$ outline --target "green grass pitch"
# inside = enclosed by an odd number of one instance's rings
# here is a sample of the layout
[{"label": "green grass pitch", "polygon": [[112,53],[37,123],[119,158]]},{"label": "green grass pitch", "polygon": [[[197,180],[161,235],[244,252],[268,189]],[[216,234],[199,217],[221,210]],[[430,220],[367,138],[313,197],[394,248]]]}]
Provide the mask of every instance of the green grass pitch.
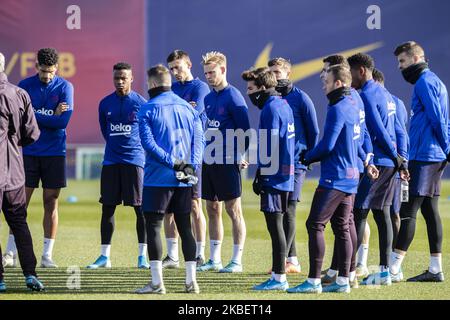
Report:
[{"label": "green grass pitch", "polygon": [[[252,193],[250,181],[244,181],[243,210],[247,227],[247,236],[243,258],[244,272],[239,274],[197,273],[201,295],[188,295],[183,293],[184,285],[184,269],[164,270],[164,279],[168,294],[161,296],[148,295],[140,296],[133,293],[134,290],[146,284],[151,276],[148,270],[138,270],[135,266],[137,262],[137,240],[135,230],[135,217],[133,209],[119,206],[116,212],[116,230],[113,238],[111,256],[113,268],[109,270],[86,270],[85,266],[93,262],[99,254],[100,235],[99,230],[101,211],[98,201],[99,191],[99,181],[69,181],[69,187],[63,190],[60,199],[60,212],[58,236],[54,250],[54,260],[59,266],[57,270],[38,269],[38,274],[48,290],[43,293],[31,293],[25,288],[23,276],[20,268],[6,269],[5,276],[8,292],[0,296],[0,300],[9,299],[17,300],[38,299],[168,299],[172,300],[201,299],[344,299],[450,299],[450,286],[448,281],[443,283],[417,284],[403,282],[389,287],[355,289],[349,294],[293,295],[281,292],[269,293],[253,292],[250,287],[267,279],[267,271],[271,265],[271,244],[263,216],[259,211],[259,198]],[[311,203],[313,193],[317,184],[317,180],[307,180],[297,212],[297,250],[303,269],[300,275],[289,275],[288,280],[291,286],[296,285],[305,279],[308,271],[307,237],[305,223]],[[419,213],[415,238],[403,266],[405,277],[414,276],[427,268],[429,260],[428,245],[424,220]],[[29,209],[28,218],[39,263],[42,250],[42,217],[43,213],[41,195],[38,189],[33,196]],[[444,270],[450,270],[450,199],[450,181],[444,181],[440,206],[444,230],[443,259]],[[230,219],[224,214],[225,237],[223,243],[222,256],[223,262],[227,263],[231,255],[232,244]],[[378,258],[378,241],[376,226],[370,215],[371,235],[369,265],[376,265]],[[80,267],[80,289],[70,289],[70,267]],[[329,225],[326,231],[327,249],[324,268],[328,268],[331,258],[333,236]],[[2,215],[0,240],[4,250],[8,231]],[[78,197],[78,203],[69,203],[65,200],[71,195]],[[209,257],[209,241],[207,237],[206,253]]]}]

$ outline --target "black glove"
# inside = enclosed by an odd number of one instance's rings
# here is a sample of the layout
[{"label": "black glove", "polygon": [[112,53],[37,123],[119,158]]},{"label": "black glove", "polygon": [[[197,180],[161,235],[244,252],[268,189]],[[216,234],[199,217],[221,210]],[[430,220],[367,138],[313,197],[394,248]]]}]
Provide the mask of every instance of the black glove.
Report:
[{"label": "black glove", "polygon": [[256,172],[256,173],[252,186],[253,190],[256,195],[260,195],[262,190],[262,181],[259,167]]},{"label": "black glove", "polygon": [[401,171],[402,170],[407,170],[407,162],[406,158],[402,157],[401,155],[397,154],[397,157],[395,161],[396,163],[396,169]]},{"label": "black glove", "polygon": [[174,170],[177,171],[182,171],[186,176],[191,175],[195,175],[195,171],[193,166],[190,164],[185,163],[184,160],[176,160],[174,164]]},{"label": "black glove", "polygon": [[301,152],[299,158],[299,162],[303,165],[307,167],[307,170],[311,170],[312,169],[311,167],[311,163],[305,160],[305,156],[307,152],[306,150],[305,150]]}]

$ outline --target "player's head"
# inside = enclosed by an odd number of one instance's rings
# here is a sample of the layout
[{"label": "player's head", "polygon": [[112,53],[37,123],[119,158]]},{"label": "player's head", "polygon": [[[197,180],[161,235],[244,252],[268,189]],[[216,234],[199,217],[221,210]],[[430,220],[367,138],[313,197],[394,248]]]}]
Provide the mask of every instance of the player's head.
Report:
[{"label": "player's head", "polygon": [[349,88],[352,82],[352,76],[350,70],[346,65],[334,65],[327,68],[326,74],[323,79],[323,89],[326,95],[333,91],[341,87],[347,87]]},{"label": "player's head", "polygon": [[250,99],[255,106],[262,108],[268,97],[271,95],[270,90],[275,88],[278,82],[275,73],[267,67],[260,67],[262,68],[252,69],[243,72],[241,76],[242,76],[243,80],[247,82],[247,93]]},{"label": "player's head", "polygon": [[116,91],[118,95],[123,96],[128,95],[131,90],[131,85],[133,81],[132,69],[131,65],[125,62],[118,62],[113,67],[113,80]]},{"label": "player's head", "polygon": [[4,55],[0,52],[0,72],[4,72],[5,68],[5,59]]},{"label": "player's head", "polygon": [[384,76],[383,71],[382,73],[379,69],[375,68],[372,73],[374,81],[378,82],[379,83],[383,86],[384,86],[385,79]]},{"label": "player's head", "polygon": [[413,41],[409,41],[399,45],[395,50],[393,54],[397,57],[398,65],[399,69],[402,71],[410,66],[421,62],[425,62],[425,54],[423,49],[417,42]]},{"label": "player's head", "polygon": [[270,69],[275,75],[277,80],[280,80],[289,79],[289,78],[291,71],[291,65],[290,61],[286,59],[281,57],[271,59],[268,63],[268,66]]},{"label": "player's head", "polygon": [[223,53],[215,51],[211,51],[202,56],[202,63],[204,70],[204,74],[207,81],[209,85],[213,87],[213,88],[220,87],[226,79],[226,57]]},{"label": "player's head", "polygon": [[59,56],[57,51],[53,48],[43,48],[38,51],[37,56],[36,67],[40,81],[46,84],[51,82],[55,76],[58,68],[58,62]]},{"label": "player's head", "polygon": [[187,81],[192,79],[191,69],[192,65],[189,55],[185,51],[179,50],[175,50],[170,53],[167,59],[168,68],[177,81],[181,81],[182,82]]},{"label": "player's head", "polygon": [[324,63],[322,70],[320,74],[320,79],[322,79],[323,80],[326,75],[327,70],[330,66],[342,64],[340,65],[346,65],[350,70],[350,66],[349,66],[346,58],[342,55],[331,55],[323,59],[323,63]]},{"label": "player's head", "polygon": [[160,87],[171,87],[171,77],[170,72],[164,65],[160,64],[159,64],[152,67],[147,71],[148,81],[148,88],[149,90]]},{"label": "player's head", "polygon": [[365,82],[372,79],[372,74],[375,67],[375,63],[373,59],[370,55],[363,53],[358,53],[348,58],[348,64],[350,65],[350,69],[352,78],[352,86],[356,89],[361,89]]}]

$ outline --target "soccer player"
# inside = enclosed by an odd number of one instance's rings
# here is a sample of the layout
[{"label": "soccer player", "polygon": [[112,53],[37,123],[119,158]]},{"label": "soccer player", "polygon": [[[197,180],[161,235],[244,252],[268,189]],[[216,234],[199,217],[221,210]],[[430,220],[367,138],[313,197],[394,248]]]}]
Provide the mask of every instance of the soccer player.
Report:
[{"label": "soccer player", "polygon": [[[313,150],[307,152],[301,161],[307,165],[321,160],[321,174],[318,187],[315,192],[309,216],[306,223],[309,236],[309,251],[310,269],[308,279],[298,286],[288,289],[287,292],[292,293],[350,292],[349,274],[352,252],[352,246],[349,228],[349,223],[354,197],[358,187],[359,173],[357,159],[361,133],[360,128],[359,109],[357,103],[352,97],[350,88],[351,76],[349,69],[342,65],[336,65],[327,69],[327,73],[324,79],[324,90],[329,100],[323,138]],[[337,242],[339,257],[339,275],[334,283],[322,288],[320,275],[325,249],[324,228],[330,220]]]},{"label": "soccer player", "polygon": [[162,276],[162,248],[160,231],[165,213],[173,213],[176,225],[182,240],[182,248],[185,260],[186,270],[185,292],[190,293],[199,293],[199,289],[196,279],[196,245],[191,229],[190,215],[192,200],[192,180],[196,167],[202,162],[202,152],[204,145],[204,137],[198,112],[187,102],[171,91],[171,78],[169,70],[161,64],[148,69],[148,82],[150,99],[147,104],[143,105],[139,113],[139,128],[142,145],[146,153],[143,199],[143,207],[146,223],[149,256],[151,268],[151,281],[144,287],[135,292],[141,294],[162,294],[166,292]]},{"label": "soccer player", "polygon": [[[56,75],[58,68],[58,52],[53,48],[43,48],[38,51],[36,66],[38,73],[21,81],[18,85],[29,94],[41,133],[39,139],[33,144],[23,148],[25,172],[26,199],[27,207],[35,188],[39,188],[39,181],[42,181],[44,216],[43,220],[44,238],[43,252],[41,262],[41,267],[48,268],[54,268],[58,267],[53,261],[52,256],[58,225],[58,199],[61,188],[66,187],[66,129],[73,111],[73,87],[70,82]],[[14,236],[9,236],[7,248],[11,248],[15,256]]]},{"label": "soccer player", "polygon": [[[172,91],[179,96],[188,102],[199,112],[202,123],[202,128],[206,128],[207,117],[204,106],[204,98],[210,91],[208,85],[197,78],[194,79],[191,71],[192,63],[189,56],[185,51],[179,50],[175,50],[169,54],[167,61],[168,67],[176,81],[172,83]],[[205,263],[206,220],[202,209],[201,190],[201,165],[196,172],[196,176],[199,178],[198,183],[193,186],[192,210],[191,215],[193,223],[193,229],[196,240],[196,253],[197,267]],[[163,268],[179,268],[178,249],[178,234],[174,220],[173,214],[166,214],[164,220],[164,228],[168,253],[166,257],[163,261]]]},{"label": "soccer player", "polygon": [[352,86],[357,89],[361,89],[360,94],[365,106],[366,123],[372,141],[374,152],[374,163],[379,169],[379,178],[375,181],[364,175],[356,199],[354,213],[358,236],[358,246],[363,236],[369,210],[372,210],[378,229],[379,237],[380,271],[370,275],[361,282],[362,285],[371,285],[375,284],[386,285],[391,285],[391,277],[389,271],[389,256],[392,249],[392,227],[390,219],[390,207],[392,202],[395,173],[406,165],[407,149],[406,134],[396,116],[396,106],[390,93],[384,88],[373,80],[374,61],[368,54],[358,53],[348,58],[352,75]]},{"label": "soccer player", "polygon": [[429,69],[423,48],[413,40],[397,46],[394,53],[397,58],[399,67],[405,80],[414,85],[411,109],[411,117],[409,133],[410,141],[409,164],[409,172],[405,171],[410,179],[409,188],[409,201],[402,204],[400,211],[401,225],[395,248],[391,255],[391,273],[401,279],[402,277],[401,264],[414,237],[417,212],[420,208],[426,221],[430,251],[430,262],[428,270],[417,276],[407,279],[407,281],[418,282],[441,282],[445,280],[442,268],[442,226],[438,206],[441,184],[441,178],[446,165],[446,160],[450,161],[448,129],[449,122],[448,107],[448,92],[446,87],[436,74]]},{"label": "soccer player", "polygon": [[101,132],[106,143],[101,176],[100,204],[102,202],[102,215],[100,228],[101,236],[101,254],[95,262],[86,268],[92,269],[103,268],[111,268],[110,252],[111,248],[111,241],[115,226],[115,215],[116,206],[122,204],[133,207],[137,219],[136,224],[138,243],[138,268],[150,268],[147,259],[147,244],[145,222],[141,206],[142,202],[143,172],[145,157],[139,135],[139,124],[137,116],[141,106],[147,101],[132,89],[133,76],[131,64],[120,62],[113,66],[113,81],[116,91],[102,99],[99,105],[99,120]]},{"label": "soccer player", "polygon": [[[202,166],[202,198],[206,200],[207,211],[209,219],[210,253],[210,260],[198,268],[199,271],[215,270],[221,272],[242,272],[242,257],[246,233],[245,221],[242,213],[241,196],[242,190],[240,170],[247,168],[248,163],[243,157],[248,145],[247,139],[242,143],[229,143],[237,141],[232,135],[246,132],[250,127],[246,103],[241,93],[233,86],[227,82],[227,66],[225,54],[213,51],[205,54],[202,60],[205,76],[208,83],[213,89],[205,98],[206,113],[208,117],[207,142],[204,162]],[[233,245],[232,261],[222,268],[221,255],[221,248],[223,237],[222,208],[222,202],[225,202],[225,208],[232,221]],[[211,150],[211,154],[207,154],[206,149]]]},{"label": "soccer player", "polygon": [[[261,210],[264,214],[267,226],[272,242],[272,277],[260,284],[253,287],[254,290],[262,291],[271,290],[286,290],[288,286],[285,267],[287,242],[283,224],[283,216],[287,214],[289,194],[294,189],[294,164],[295,130],[293,112],[275,89],[277,82],[275,74],[268,68],[259,68],[255,70],[247,70],[241,76],[247,83],[247,93],[255,106],[261,110],[258,134],[258,158],[267,157],[271,160],[267,163],[258,162],[258,167],[254,182],[254,192],[260,196]],[[267,150],[267,155],[263,155],[261,150]]]},{"label": "soccer player", "polygon": [[[360,125],[361,130],[360,141],[360,145],[358,149],[358,167],[360,174],[360,181],[365,171],[373,179],[377,179],[378,171],[372,161],[373,149],[369,134],[365,122],[365,115],[364,104],[358,93],[354,88],[350,88],[352,97],[357,103],[359,109]],[[349,229],[352,242],[352,257],[349,276],[350,284],[351,288],[357,288],[358,284],[356,264],[357,236],[353,213],[352,211],[349,221]],[[338,274],[338,249],[335,238],[335,242],[331,266],[321,280],[322,285],[328,285],[335,282]],[[339,64],[349,69],[351,69],[345,57],[341,55],[332,55],[323,59],[324,66],[320,75],[321,80],[324,81],[327,74],[327,70],[330,66],[339,65]]]},{"label": "soccer player", "polygon": [[301,191],[304,181],[307,168],[299,161],[301,152],[302,153],[312,149],[317,144],[319,136],[319,131],[316,114],[313,102],[306,93],[292,84],[289,79],[291,68],[291,63],[285,59],[280,57],[270,60],[268,63],[270,70],[274,72],[277,78],[278,83],[276,89],[288,103],[293,112],[295,124],[295,160],[294,191],[289,194],[288,210],[283,216],[283,226],[286,238],[287,252],[286,269],[286,273],[297,273],[301,272],[301,266],[297,257],[295,240],[296,230],[296,208],[297,204],[301,199]]},{"label": "soccer player", "polygon": [[[18,254],[27,287],[34,291],[43,291],[45,286],[37,279],[36,268],[37,261],[34,253],[31,234],[26,219],[27,215],[25,191],[25,176],[23,164],[22,147],[30,144],[38,139],[40,132],[34,114],[29,96],[24,90],[9,83],[5,72],[5,58],[0,52],[0,115],[0,169],[0,204],[6,220],[13,234],[17,243]],[[4,268],[0,263],[0,293],[6,292],[6,285],[3,279]],[[0,257],[2,255],[0,246]]]},{"label": "soccer player", "polygon": [[[394,189],[393,202],[391,208],[391,219],[393,231],[393,239],[392,248],[395,248],[396,241],[400,227],[400,214],[401,198],[400,194],[401,190],[401,179],[399,174],[397,172],[395,179],[394,185]],[[391,94],[394,101],[396,105],[396,115],[400,122],[405,132],[407,132],[407,128],[408,116],[406,108],[402,100],[395,96]],[[377,82],[384,87],[385,83],[384,73],[375,68],[373,72],[373,79]],[[409,145],[409,138],[408,143]]]}]

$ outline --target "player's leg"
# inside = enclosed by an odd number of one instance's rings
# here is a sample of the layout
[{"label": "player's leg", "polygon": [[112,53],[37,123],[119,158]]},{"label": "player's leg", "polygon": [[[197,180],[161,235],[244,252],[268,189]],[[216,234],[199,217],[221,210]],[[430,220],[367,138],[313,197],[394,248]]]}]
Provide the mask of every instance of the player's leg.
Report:
[{"label": "player's leg", "polygon": [[201,266],[205,261],[205,254],[206,232],[206,219],[202,209],[202,202],[201,198],[192,198],[192,209],[191,213],[193,229],[193,232],[195,236],[196,244],[196,256],[197,266]]},{"label": "player's leg", "polygon": [[392,249],[392,239],[393,235],[392,230],[392,224],[390,218],[390,206],[384,206],[383,210],[373,209],[374,219],[377,225],[379,237],[379,259],[380,272],[384,273],[389,271],[389,259]]},{"label": "player's leg", "polygon": [[181,238],[183,255],[184,255],[186,269],[185,290],[186,293],[200,293],[196,278],[196,268],[197,266],[195,252],[196,254],[196,246],[195,239],[192,233],[190,217],[192,200],[192,188],[176,188],[170,204],[170,211],[173,211],[176,224]]},{"label": "player's leg", "polygon": [[198,180],[197,184],[192,187],[192,209],[191,214],[192,224],[194,236],[196,240],[196,254],[197,266],[200,266],[205,263],[205,255],[206,233],[206,219],[203,211],[202,204],[202,169],[201,167],[196,170],[196,175],[199,180]]},{"label": "player's leg", "polygon": [[52,261],[53,250],[59,223],[58,200],[61,188],[66,188],[66,159],[62,156],[58,156],[56,157],[39,157],[41,169],[41,176],[43,191],[44,215],[44,219],[43,223],[44,229],[44,247],[41,264],[42,267],[54,268],[58,266]]},{"label": "player's leg", "polygon": [[421,207],[422,215],[424,216],[426,224],[430,251],[430,261],[428,270],[417,276],[407,279],[410,282],[440,282],[444,281],[444,276],[442,266],[442,249],[443,229],[438,207],[439,195],[434,197],[425,197]]},{"label": "player's leg", "polygon": [[297,204],[301,199],[301,191],[303,186],[306,173],[306,170],[300,169],[295,172],[294,179],[294,191],[290,195],[287,210],[283,217],[283,227],[285,231],[287,244],[287,252],[286,269],[286,273],[301,273],[301,266],[298,260],[296,248],[296,244],[295,240],[296,234],[296,212]]},{"label": "player's leg", "polygon": [[231,219],[232,223],[233,245],[232,257],[230,263],[219,272],[242,272],[242,257],[244,245],[246,237],[246,227],[245,222],[242,211],[241,197],[231,200],[225,201],[225,206],[227,213]]},{"label": "player's leg", "polygon": [[261,194],[261,210],[264,214],[266,222],[266,225],[270,235],[272,247],[272,276],[266,281],[253,287],[254,290],[264,291],[271,290],[286,290],[289,286],[287,281],[285,268],[286,264],[286,237],[283,225],[283,215],[286,213],[289,193],[287,192],[276,192],[265,190],[267,191]]},{"label": "player's leg", "polygon": [[222,269],[221,254],[221,247],[223,238],[223,234],[222,209],[222,202],[206,200],[206,206],[208,217],[208,223],[210,242],[210,259],[196,270],[200,271],[218,271]]},{"label": "player's leg", "polygon": [[100,182],[100,197],[99,201],[102,205],[101,210],[102,212],[100,226],[101,241],[100,250],[100,255],[95,262],[87,266],[88,269],[107,268],[111,268],[111,242],[115,227],[115,214],[116,206],[122,203],[120,171],[119,165],[115,164],[116,165],[106,165],[102,167]]},{"label": "player's leg", "polygon": [[[27,208],[31,199],[34,189],[39,186],[40,174],[40,168],[38,159],[36,157],[28,156],[23,156],[24,160],[24,164],[26,183],[25,182],[26,204]],[[5,254],[2,258],[2,263],[4,267],[17,267],[17,248],[15,242],[14,236],[11,230],[9,230],[9,235]]]},{"label": "player's leg", "polygon": [[338,261],[338,274],[336,281],[323,289],[324,292],[350,292],[350,271],[353,252],[353,247],[351,233],[350,231],[351,225],[350,221],[353,204],[353,195],[346,195],[342,200],[331,218],[331,223],[334,235],[337,240],[336,242]]},{"label": "player's leg", "polygon": [[27,287],[35,291],[40,291],[44,290],[43,284],[37,279],[36,268],[37,261],[33,249],[32,237],[26,220],[27,216],[25,188],[22,187],[15,190],[5,192],[3,198],[2,209],[5,215],[5,218],[14,235],[18,251],[18,255],[25,279]]},{"label": "player's leg", "polygon": [[163,223],[164,215],[169,207],[170,202],[174,192],[174,188],[162,187],[144,187],[142,199],[143,200],[142,207],[144,214],[146,224],[147,238],[147,246],[151,272],[151,281],[145,286],[135,291],[137,294],[165,294],[166,290],[164,285],[162,271],[162,253],[161,230]]},{"label": "player's leg", "polygon": [[398,234],[400,227],[400,213],[401,199],[400,195],[401,189],[401,179],[397,177],[395,179],[394,193],[393,202],[391,208],[391,218],[393,233],[393,242],[392,249],[394,250]]},{"label": "player's leg", "polygon": [[136,216],[136,228],[138,243],[138,260],[137,267],[141,269],[148,269],[150,266],[147,261],[147,234],[146,229],[145,218],[141,206],[133,206]]},{"label": "player's leg", "polygon": [[178,238],[179,234],[176,225],[173,213],[167,213],[164,217],[164,229],[167,251],[167,256],[163,260],[163,268],[171,269],[175,268],[179,268],[179,259]]},{"label": "player's leg", "polygon": [[201,195],[204,200],[206,200],[206,209],[208,217],[208,224],[210,243],[210,258],[206,263],[197,268],[197,271],[206,271],[213,270],[217,271],[222,268],[221,255],[221,248],[223,236],[222,207],[222,202],[218,200],[216,188],[219,184],[224,182],[216,180],[221,180],[222,176],[218,175],[221,165],[212,164],[210,165],[203,163],[202,166],[202,172],[201,187],[202,191]]},{"label": "player's leg", "polygon": [[345,194],[336,190],[325,189],[318,187],[315,192],[312,203],[310,213],[306,222],[306,226],[308,231],[308,239],[310,269],[307,280],[294,288],[287,289],[287,292],[292,293],[318,293],[322,292],[321,279],[320,275],[325,251],[324,229],[326,225],[339,205]]},{"label": "player's leg", "polygon": [[59,221],[58,206],[58,198],[60,193],[60,189],[50,189],[44,188],[43,191],[44,215],[43,223],[44,233],[44,243],[41,266],[44,267],[54,268],[58,266],[53,262],[52,254],[53,256],[53,249],[55,241],[58,228]]}]

